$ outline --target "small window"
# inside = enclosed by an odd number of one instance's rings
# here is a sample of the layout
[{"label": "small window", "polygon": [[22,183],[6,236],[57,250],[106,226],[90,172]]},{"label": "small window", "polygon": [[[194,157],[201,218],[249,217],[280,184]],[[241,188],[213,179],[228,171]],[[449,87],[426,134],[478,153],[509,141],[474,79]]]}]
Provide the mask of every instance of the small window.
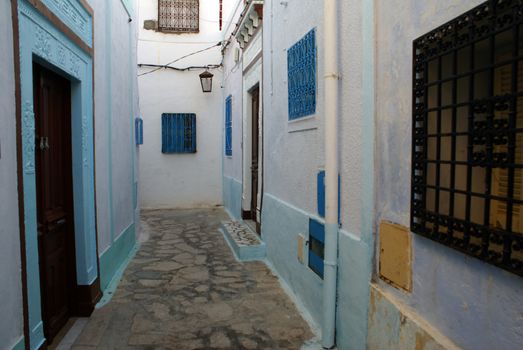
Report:
[{"label": "small window", "polygon": [[309,219],[309,257],[308,255],[309,266],[315,273],[323,279],[324,271],[324,250],[325,232],[324,225],[317,221],[313,219]]},{"label": "small window", "polygon": [[195,33],[199,32],[199,0],[158,0],[158,24],[159,30],[163,32],[184,33]]},{"label": "small window", "polygon": [[416,233],[519,275],[523,275],[523,17],[514,7],[517,1],[488,1],[414,41],[412,162],[411,229]]},{"label": "small window", "polygon": [[226,105],[225,114],[225,152],[226,156],[232,156],[232,96],[228,96],[226,100],[225,107]]},{"label": "small window", "polygon": [[162,153],[196,153],[196,115],[188,113],[180,113],[176,114],[170,113],[164,113],[162,116]]},{"label": "small window", "polygon": [[288,77],[288,120],[294,120],[310,115],[315,114],[316,110],[316,52],[315,29],[313,29],[287,51]]}]

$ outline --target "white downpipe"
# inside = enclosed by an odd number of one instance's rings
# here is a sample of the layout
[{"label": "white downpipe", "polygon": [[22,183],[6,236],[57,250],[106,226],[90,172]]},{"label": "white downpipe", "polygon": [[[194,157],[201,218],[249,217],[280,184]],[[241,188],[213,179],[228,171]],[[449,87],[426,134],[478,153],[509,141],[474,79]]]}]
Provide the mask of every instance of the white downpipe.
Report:
[{"label": "white downpipe", "polygon": [[335,344],[335,332],[337,276],[338,242],[338,136],[337,130],[338,116],[338,82],[339,78],[337,54],[337,0],[324,0],[324,61],[325,135],[325,176],[326,198],[325,225],[324,273],[323,300],[322,347],[331,349]]}]

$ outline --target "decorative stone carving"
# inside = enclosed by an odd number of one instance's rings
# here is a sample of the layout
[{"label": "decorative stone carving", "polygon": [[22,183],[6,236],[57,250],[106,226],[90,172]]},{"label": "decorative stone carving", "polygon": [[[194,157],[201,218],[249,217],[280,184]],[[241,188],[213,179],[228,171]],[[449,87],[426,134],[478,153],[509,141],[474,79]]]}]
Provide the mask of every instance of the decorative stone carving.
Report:
[{"label": "decorative stone carving", "polygon": [[31,101],[27,100],[23,106],[23,149],[23,154],[24,174],[35,174],[35,122],[34,118],[33,105]]}]

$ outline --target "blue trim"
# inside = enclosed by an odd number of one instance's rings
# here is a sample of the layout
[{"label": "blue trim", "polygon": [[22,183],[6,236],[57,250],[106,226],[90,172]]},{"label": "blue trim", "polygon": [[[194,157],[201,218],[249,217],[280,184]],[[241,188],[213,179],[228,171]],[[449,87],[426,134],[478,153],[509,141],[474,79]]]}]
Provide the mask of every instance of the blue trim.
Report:
[{"label": "blue trim", "polygon": [[288,119],[292,120],[315,114],[316,110],[316,51],[317,53],[315,29],[312,29],[301,39],[287,50],[288,86]]},{"label": "blue trim", "polygon": [[[310,218],[309,221],[309,241],[308,248],[309,246],[308,255],[309,256],[308,263],[310,268],[315,272],[322,278],[324,274],[324,263],[323,256],[324,252],[325,236],[325,228],[324,224],[314,219]],[[321,250],[321,256],[315,250],[318,245]]]},{"label": "blue trim", "polygon": [[135,141],[136,145],[142,145],[143,143],[143,122],[142,118],[139,118],[139,117],[135,119]]},{"label": "blue trim", "polygon": [[[75,226],[77,283],[81,285],[90,285],[97,278],[96,237],[94,195],[93,103],[92,88],[92,58],[88,55],[42,15],[26,0],[20,0],[18,4],[20,49],[20,69],[22,112],[22,158],[24,198],[24,223],[26,235],[26,255],[29,323],[31,349],[38,348],[44,341],[41,318],[40,281],[39,275],[36,203],[35,153],[35,118],[33,108],[33,63],[35,59],[71,81],[72,143],[73,167],[74,218]],[[68,5],[55,12],[67,24],[67,15],[61,12],[74,1],[66,0]],[[87,17],[88,25],[92,27],[92,17]],[[75,7],[81,6],[78,0]]]},{"label": "blue trim", "polygon": [[25,338],[22,336],[18,341],[16,344],[15,343],[11,349],[12,350],[24,350],[25,348]]},{"label": "blue trim", "polygon": [[58,1],[54,0],[41,0],[44,5],[56,15],[62,21],[91,48],[93,47],[93,27],[91,15],[88,12],[79,1],[71,0],[62,0]]},{"label": "blue trim", "polygon": [[233,96],[229,95],[226,100],[225,107],[226,105],[225,118],[225,155],[228,156],[232,156],[232,97]]},{"label": "blue trim", "polygon": [[107,250],[102,253],[99,258],[100,264],[100,284],[103,291],[105,290],[113,279],[120,267],[125,264],[126,259],[136,242],[135,233],[135,225],[131,224],[123,231]]},{"label": "blue trim", "polygon": [[162,153],[196,153],[196,115],[193,113],[162,113]]}]

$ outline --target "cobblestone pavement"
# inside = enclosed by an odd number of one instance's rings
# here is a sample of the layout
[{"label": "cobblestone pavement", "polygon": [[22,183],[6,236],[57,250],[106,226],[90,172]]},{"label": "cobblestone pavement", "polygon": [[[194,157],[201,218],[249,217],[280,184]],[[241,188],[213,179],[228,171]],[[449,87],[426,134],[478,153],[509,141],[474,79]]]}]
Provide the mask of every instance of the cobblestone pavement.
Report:
[{"label": "cobblestone pavement", "polygon": [[220,222],[229,219],[222,209],[203,209],[199,210],[164,210],[142,211],[142,225],[149,236],[127,268],[112,300],[104,307],[95,311],[73,347],[75,349],[236,349],[299,349],[303,342],[313,337],[309,328],[268,268],[261,262],[240,263],[236,261],[218,229]]}]

